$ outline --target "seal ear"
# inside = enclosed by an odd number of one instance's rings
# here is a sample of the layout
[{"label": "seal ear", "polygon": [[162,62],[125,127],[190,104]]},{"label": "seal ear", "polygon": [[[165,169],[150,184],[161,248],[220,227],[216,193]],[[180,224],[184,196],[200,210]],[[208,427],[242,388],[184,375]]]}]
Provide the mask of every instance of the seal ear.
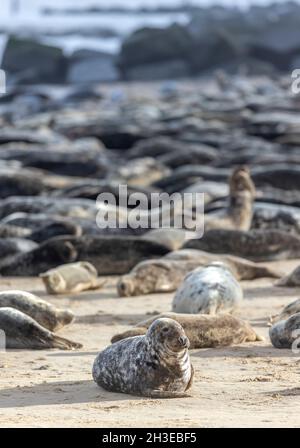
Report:
[{"label": "seal ear", "polygon": [[78,256],[78,252],[74,246],[71,242],[64,242],[61,248],[61,257],[63,262],[68,263],[76,261],[76,260]]}]

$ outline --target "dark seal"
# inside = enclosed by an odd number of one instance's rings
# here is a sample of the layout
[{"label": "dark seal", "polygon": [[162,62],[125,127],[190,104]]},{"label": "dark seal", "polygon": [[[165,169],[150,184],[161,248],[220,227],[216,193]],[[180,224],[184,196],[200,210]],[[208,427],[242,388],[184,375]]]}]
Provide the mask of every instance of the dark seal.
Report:
[{"label": "dark seal", "polygon": [[185,396],[185,392],[191,387],[193,378],[193,370],[188,353],[189,341],[181,325],[172,319],[162,318],[154,321],[144,336],[130,337],[111,345],[99,354],[94,363],[93,370],[94,381],[100,386],[109,391],[159,398],[168,398]]}]

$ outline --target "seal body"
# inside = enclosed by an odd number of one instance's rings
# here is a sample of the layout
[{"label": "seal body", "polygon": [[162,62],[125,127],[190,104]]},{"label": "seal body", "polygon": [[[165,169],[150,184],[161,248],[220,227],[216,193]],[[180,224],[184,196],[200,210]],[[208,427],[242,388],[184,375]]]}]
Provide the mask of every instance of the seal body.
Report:
[{"label": "seal body", "polygon": [[51,331],[55,331],[73,322],[74,318],[74,315],[71,311],[63,309],[59,309],[44,300],[41,299],[35,295],[25,291],[14,290],[0,291],[0,308],[8,307],[16,309],[28,315],[37,321],[38,323]]},{"label": "seal body", "polygon": [[22,312],[12,308],[7,307],[3,308],[0,308],[0,330],[4,333],[6,341],[6,349],[45,349],[56,348],[64,350],[69,350],[82,347],[82,345],[56,335],[45,328],[29,316]]},{"label": "seal body", "polygon": [[186,242],[183,247],[197,249],[215,253],[236,255],[242,257],[255,261],[264,261],[281,260],[300,257],[300,237],[281,231],[271,229],[269,230],[252,230],[248,231],[234,230],[224,230],[216,229],[207,231],[201,239],[192,239]]},{"label": "seal body", "polygon": [[276,284],[278,286],[300,286],[300,266],[299,266],[296,268],[288,275],[279,280]]},{"label": "seal body", "polygon": [[93,365],[93,377],[96,383],[109,391],[156,397],[171,397],[183,393],[191,387],[193,372],[188,352],[189,342],[181,325],[171,319],[161,318],[153,322],[144,336],[140,336],[128,338],[111,345],[98,355]]},{"label": "seal body", "polygon": [[155,319],[166,318],[176,320],[183,328],[190,342],[190,349],[222,347],[248,342],[262,341],[264,339],[261,336],[257,335],[253,328],[246,322],[236,317],[229,314],[206,315],[200,314],[184,314],[169,312],[171,313],[163,313],[141,322],[131,329],[120,334],[115,335],[112,339],[113,343],[125,338],[145,334]]},{"label": "seal body", "polygon": [[239,305],[243,297],[243,292],[241,287],[230,271],[230,269],[221,263],[214,263],[204,268],[200,268],[193,271],[186,276],[182,284],[178,289],[175,294],[172,305],[172,311],[180,313],[188,313],[215,314],[219,312],[233,312]]},{"label": "seal body", "polygon": [[175,291],[181,284],[188,273],[197,268],[208,264],[209,263],[221,261],[228,265],[234,274],[237,280],[251,280],[262,277],[270,277],[277,278],[282,275],[274,269],[258,264],[242,258],[230,255],[218,254],[214,254],[194,249],[184,249],[172,252],[159,259],[146,260],[139,263],[127,274],[123,275],[119,280],[117,284],[117,289],[119,296],[124,297],[155,293]]},{"label": "seal body", "polygon": [[283,320],[285,320],[291,316],[300,312],[300,299],[297,299],[289,304],[283,308],[281,312],[277,315],[275,315],[270,318],[270,322],[273,323]]},{"label": "seal body", "polygon": [[48,293],[53,294],[76,293],[86,290],[99,288],[104,283],[98,281],[98,274],[96,269],[91,263],[85,262],[79,262],[63,265],[47,271],[44,273],[40,274]]},{"label": "seal body", "polygon": [[279,321],[272,326],[269,331],[269,335],[272,343],[274,347],[279,348],[291,348],[294,342],[299,339],[300,333],[300,313],[291,315],[288,319]]}]

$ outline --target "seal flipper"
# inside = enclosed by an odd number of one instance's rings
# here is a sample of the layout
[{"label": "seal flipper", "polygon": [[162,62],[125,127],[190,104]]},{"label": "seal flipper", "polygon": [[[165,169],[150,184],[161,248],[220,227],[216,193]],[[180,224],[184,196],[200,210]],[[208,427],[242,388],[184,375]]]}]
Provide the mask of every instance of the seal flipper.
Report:
[{"label": "seal flipper", "polygon": [[82,348],[82,344],[78,343],[62,337],[52,334],[52,340],[53,348],[57,348],[63,350],[73,350]]},{"label": "seal flipper", "polygon": [[142,395],[146,397],[153,398],[187,398],[192,396],[190,395],[185,392],[165,391],[159,390],[146,390]]}]

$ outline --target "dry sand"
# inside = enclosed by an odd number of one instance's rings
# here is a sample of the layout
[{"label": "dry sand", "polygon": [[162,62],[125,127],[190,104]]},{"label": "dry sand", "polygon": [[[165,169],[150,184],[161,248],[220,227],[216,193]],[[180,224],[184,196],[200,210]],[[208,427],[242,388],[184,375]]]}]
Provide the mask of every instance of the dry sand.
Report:
[{"label": "dry sand", "polygon": [[[40,279],[20,278],[0,279],[0,289],[23,289],[36,293],[58,306],[68,306],[78,318],[73,325],[64,329],[59,334],[83,343],[84,349],[72,352],[56,351],[11,351],[0,354],[0,427],[7,427],[267,427],[300,427],[300,355],[295,355],[289,350],[279,350],[272,347],[268,338],[268,316],[275,313],[292,300],[300,297],[300,288],[279,288],[272,286],[274,279],[261,279],[251,282],[243,282],[245,301],[238,315],[250,321],[258,333],[266,337],[266,341],[219,349],[191,350],[191,358],[195,368],[195,382],[189,398],[175,399],[149,399],[107,392],[96,386],[91,377],[91,367],[97,352],[106,346],[114,334],[147,317],[148,313],[169,311],[173,294],[160,294],[129,298],[117,298],[115,286],[116,278],[109,278],[105,289],[72,296],[51,297],[46,294]],[[287,273],[298,264],[299,260],[280,263],[271,263]]]}]

